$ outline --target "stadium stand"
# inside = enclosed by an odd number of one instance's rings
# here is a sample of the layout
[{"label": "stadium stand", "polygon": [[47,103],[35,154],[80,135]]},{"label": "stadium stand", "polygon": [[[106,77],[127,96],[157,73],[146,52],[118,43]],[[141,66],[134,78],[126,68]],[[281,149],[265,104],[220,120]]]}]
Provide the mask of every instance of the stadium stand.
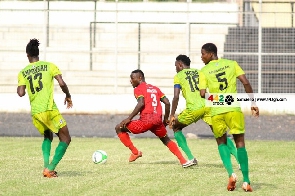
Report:
[{"label": "stadium stand", "polygon": [[[270,28],[262,28],[262,63],[261,67],[262,73],[262,93],[295,93],[295,78],[294,80],[295,68],[294,64],[295,60],[295,57],[290,54],[295,53],[294,39],[295,29],[293,28],[277,28],[274,27]],[[238,53],[238,55],[230,54],[224,55],[224,58],[234,59],[239,63],[249,77],[254,87],[254,91],[257,92],[258,72],[258,55],[253,53],[258,53],[258,27],[230,27],[226,39],[224,50],[226,52]],[[243,92],[241,84],[238,91]]]}]

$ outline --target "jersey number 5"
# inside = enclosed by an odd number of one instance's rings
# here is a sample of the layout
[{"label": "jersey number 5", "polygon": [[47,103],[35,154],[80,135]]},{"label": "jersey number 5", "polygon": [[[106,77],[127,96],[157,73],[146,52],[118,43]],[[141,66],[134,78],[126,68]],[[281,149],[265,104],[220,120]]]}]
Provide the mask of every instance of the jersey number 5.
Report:
[{"label": "jersey number 5", "polygon": [[216,77],[219,83],[220,83],[219,88],[221,91],[227,88],[228,86],[228,82],[226,78],[224,76],[223,78],[221,77],[225,75],[225,72],[222,72],[217,74],[216,73]]},{"label": "jersey number 5", "polygon": [[191,92],[195,92],[196,90],[199,91],[198,85],[199,83],[199,77],[198,75],[194,75],[192,76],[188,76],[184,79],[188,80],[190,86]]},{"label": "jersey number 5", "polygon": [[[42,80],[42,73],[38,73],[34,75],[34,76],[33,78],[31,74],[29,77],[26,78],[29,80],[31,92],[33,94],[35,94],[35,90],[38,92],[42,90],[43,86],[43,84],[41,80]],[[39,86],[34,89],[33,83],[33,79],[35,80],[39,80],[38,81]]]}]

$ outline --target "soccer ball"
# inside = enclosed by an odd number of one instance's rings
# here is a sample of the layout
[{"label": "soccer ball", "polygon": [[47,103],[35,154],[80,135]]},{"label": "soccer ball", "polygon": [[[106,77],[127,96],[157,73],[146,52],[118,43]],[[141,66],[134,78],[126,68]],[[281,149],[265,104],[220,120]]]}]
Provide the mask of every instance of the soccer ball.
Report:
[{"label": "soccer ball", "polygon": [[98,150],[94,152],[92,156],[92,161],[96,164],[103,164],[107,162],[107,157],[108,157],[106,152],[102,150]]}]

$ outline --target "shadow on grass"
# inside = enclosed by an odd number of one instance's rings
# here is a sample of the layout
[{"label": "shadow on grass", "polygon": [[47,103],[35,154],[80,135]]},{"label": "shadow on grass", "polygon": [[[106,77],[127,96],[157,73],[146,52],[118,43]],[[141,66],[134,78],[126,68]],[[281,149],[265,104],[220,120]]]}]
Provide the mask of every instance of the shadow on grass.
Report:
[{"label": "shadow on grass", "polygon": [[[276,186],[273,182],[273,184],[269,183],[263,183],[255,182],[251,182],[251,188],[252,186],[254,193],[257,190],[261,189],[265,189],[265,187],[269,187],[266,189],[272,190],[276,190],[280,187]],[[239,182],[238,184],[237,182],[237,187],[241,188],[243,183],[244,182]]]},{"label": "shadow on grass", "polygon": [[80,176],[84,176],[89,173],[90,174],[94,172],[92,171],[60,171],[62,172],[58,172],[58,176],[60,177],[64,176],[62,177],[71,177]]},{"label": "shadow on grass", "polygon": [[133,162],[128,164],[136,164],[140,165],[149,164],[167,164],[168,166],[168,164],[172,165],[179,164],[177,162],[173,161],[160,161],[146,162],[141,162],[137,161],[139,162]]},{"label": "shadow on grass", "polygon": [[208,168],[223,168],[225,167],[221,164],[213,164],[199,163],[198,166],[200,167],[202,167],[205,168],[203,167]]},{"label": "shadow on grass", "polygon": [[[153,165],[156,164],[163,165],[161,164],[166,165],[177,165],[179,164],[180,166],[180,163],[173,161],[155,161],[151,162],[133,162],[129,164],[144,165],[151,165],[149,164]],[[202,163],[198,163],[198,165],[191,167],[189,168],[223,168],[225,167],[221,164],[210,164]]]}]

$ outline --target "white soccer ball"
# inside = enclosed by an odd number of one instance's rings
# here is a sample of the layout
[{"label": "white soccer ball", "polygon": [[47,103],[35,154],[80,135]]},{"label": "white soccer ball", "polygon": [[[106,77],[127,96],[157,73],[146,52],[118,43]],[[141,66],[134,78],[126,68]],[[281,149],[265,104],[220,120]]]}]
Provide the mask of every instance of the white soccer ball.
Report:
[{"label": "white soccer ball", "polygon": [[107,162],[107,159],[108,157],[106,152],[102,150],[98,150],[94,152],[92,156],[92,161],[96,164],[103,164]]}]

